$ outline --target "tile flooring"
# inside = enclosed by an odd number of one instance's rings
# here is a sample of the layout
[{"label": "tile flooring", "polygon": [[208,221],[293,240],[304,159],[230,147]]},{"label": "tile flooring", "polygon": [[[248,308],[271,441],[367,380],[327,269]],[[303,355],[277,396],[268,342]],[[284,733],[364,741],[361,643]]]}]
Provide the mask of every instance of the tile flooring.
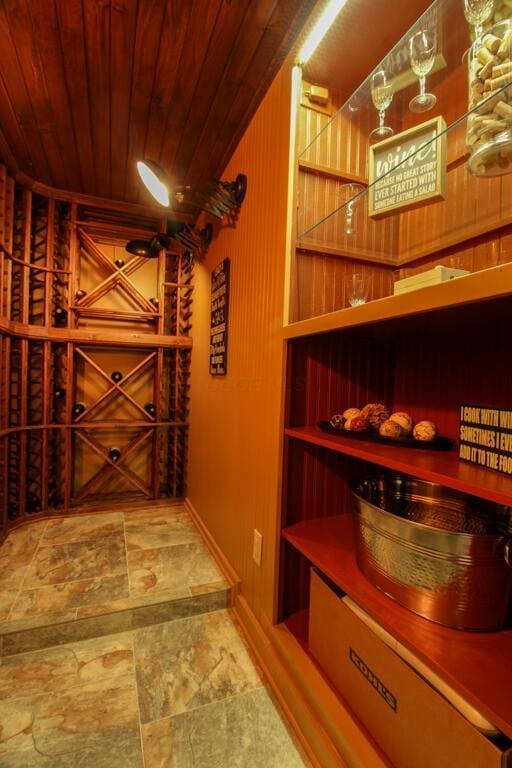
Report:
[{"label": "tile flooring", "polygon": [[211,557],[196,527],[182,505],[167,505],[93,515],[82,515],[39,522],[13,531],[0,549],[0,654],[34,650],[47,645],[106,634],[226,607],[230,589]]},{"label": "tile flooring", "polygon": [[230,592],[187,512],[179,506],[44,521],[13,532],[0,549],[0,642],[0,768],[276,768],[300,768],[306,764],[278,712],[236,626],[226,608]]}]

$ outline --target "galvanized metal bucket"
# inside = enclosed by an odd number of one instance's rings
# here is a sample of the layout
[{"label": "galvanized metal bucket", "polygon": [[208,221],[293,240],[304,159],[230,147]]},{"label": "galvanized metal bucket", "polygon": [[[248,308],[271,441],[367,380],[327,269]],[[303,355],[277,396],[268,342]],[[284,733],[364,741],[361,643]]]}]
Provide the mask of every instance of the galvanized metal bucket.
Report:
[{"label": "galvanized metal bucket", "polygon": [[352,483],[356,504],[356,538],[357,560],[360,569],[373,584],[408,609],[430,620],[458,629],[491,631],[502,628],[506,623],[512,592],[512,518],[511,509],[428,482],[406,476],[391,475],[367,478]]}]

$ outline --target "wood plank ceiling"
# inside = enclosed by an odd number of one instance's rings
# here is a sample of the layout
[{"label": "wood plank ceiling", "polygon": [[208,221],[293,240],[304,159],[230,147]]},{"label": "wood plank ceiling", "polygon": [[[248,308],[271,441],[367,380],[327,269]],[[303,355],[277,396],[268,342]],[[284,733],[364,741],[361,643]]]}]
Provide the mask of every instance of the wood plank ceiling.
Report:
[{"label": "wood plank ceiling", "polygon": [[0,5],[0,153],[13,170],[21,171],[33,179],[56,188],[129,202],[148,203],[152,201],[139,183],[135,168],[136,160],[144,157],[160,162],[176,183],[192,183],[218,178],[249,121],[317,0],[74,0],[3,0]]}]

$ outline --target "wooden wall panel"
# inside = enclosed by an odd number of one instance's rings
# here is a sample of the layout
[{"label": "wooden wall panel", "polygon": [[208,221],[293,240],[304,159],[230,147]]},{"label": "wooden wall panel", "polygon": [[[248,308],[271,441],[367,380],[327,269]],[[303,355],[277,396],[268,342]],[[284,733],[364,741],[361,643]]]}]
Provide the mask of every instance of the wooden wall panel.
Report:
[{"label": "wooden wall panel", "polygon": [[297,129],[298,138],[297,149],[300,160],[322,166],[358,177],[362,180],[366,179],[368,174],[366,144],[366,138],[370,129],[370,117],[367,111],[353,113],[352,119],[348,118],[345,112],[337,112],[340,103],[336,93],[332,93],[332,116],[323,113],[314,108],[303,105],[299,109]]},{"label": "wooden wall panel", "polygon": [[369,279],[369,301],[393,294],[393,271],[391,267],[357,261],[332,255],[298,250],[296,260],[296,276],[298,288],[297,313],[299,319],[305,319],[344,308],[349,306],[348,295],[348,280],[356,271]]},{"label": "wooden wall panel", "polygon": [[[228,179],[242,171],[248,175],[248,190],[235,227],[222,227],[210,247],[205,263],[196,267],[195,305],[193,323],[194,350],[192,368],[191,413],[188,497],[214,538],[241,578],[243,592],[258,617],[264,614],[271,619],[274,611],[275,566],[279,509],[279,469],[281,457],[281,422],[283,346],[278,333],[282,324],[286,246],[287,187],[290,107],[291,65],[282,68],[261,105],[223,175]],[[228,351],[228,374],[224,377],[211,377],[209,373],[210,271],[225,257],[231,258],[231,282]],[[256,527],[263,535],[263,565],[259,568],[252,560],[253,531]]]},{"label": "wooden wall panel", "polygon": [[397,216],[391,216],[380,219],[375,219],[368,216],[367,196],[363,194],[361,198],[353,202],[353,227],[356,233],[348,235],[345,233],[346,221],[346,210],[343,204],[358,191],[349,186],[350,192],[346,191],[351,182],[347,180],[336,180],[305,171],[300,171],[298,179],[298,201],[297,238],[299,247],[329,248],[334,249],[343,255],[380,261],[391,262],[398,255],[398,230],[399,220]]}]

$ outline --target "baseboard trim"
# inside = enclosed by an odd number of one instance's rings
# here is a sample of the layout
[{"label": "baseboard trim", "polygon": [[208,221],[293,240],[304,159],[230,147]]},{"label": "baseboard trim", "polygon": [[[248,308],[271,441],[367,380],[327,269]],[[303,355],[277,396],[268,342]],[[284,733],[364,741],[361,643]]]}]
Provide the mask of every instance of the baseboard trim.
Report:
[{"label": "baseboard trim", "polygon": [[203,537],[205,542],[221,572],[231,588],[231,606],[241,589],[241,582],[240,577],[218,545],[208,528],[188,497],[184,502],[185,509],[189,512],[193,520]]}]

